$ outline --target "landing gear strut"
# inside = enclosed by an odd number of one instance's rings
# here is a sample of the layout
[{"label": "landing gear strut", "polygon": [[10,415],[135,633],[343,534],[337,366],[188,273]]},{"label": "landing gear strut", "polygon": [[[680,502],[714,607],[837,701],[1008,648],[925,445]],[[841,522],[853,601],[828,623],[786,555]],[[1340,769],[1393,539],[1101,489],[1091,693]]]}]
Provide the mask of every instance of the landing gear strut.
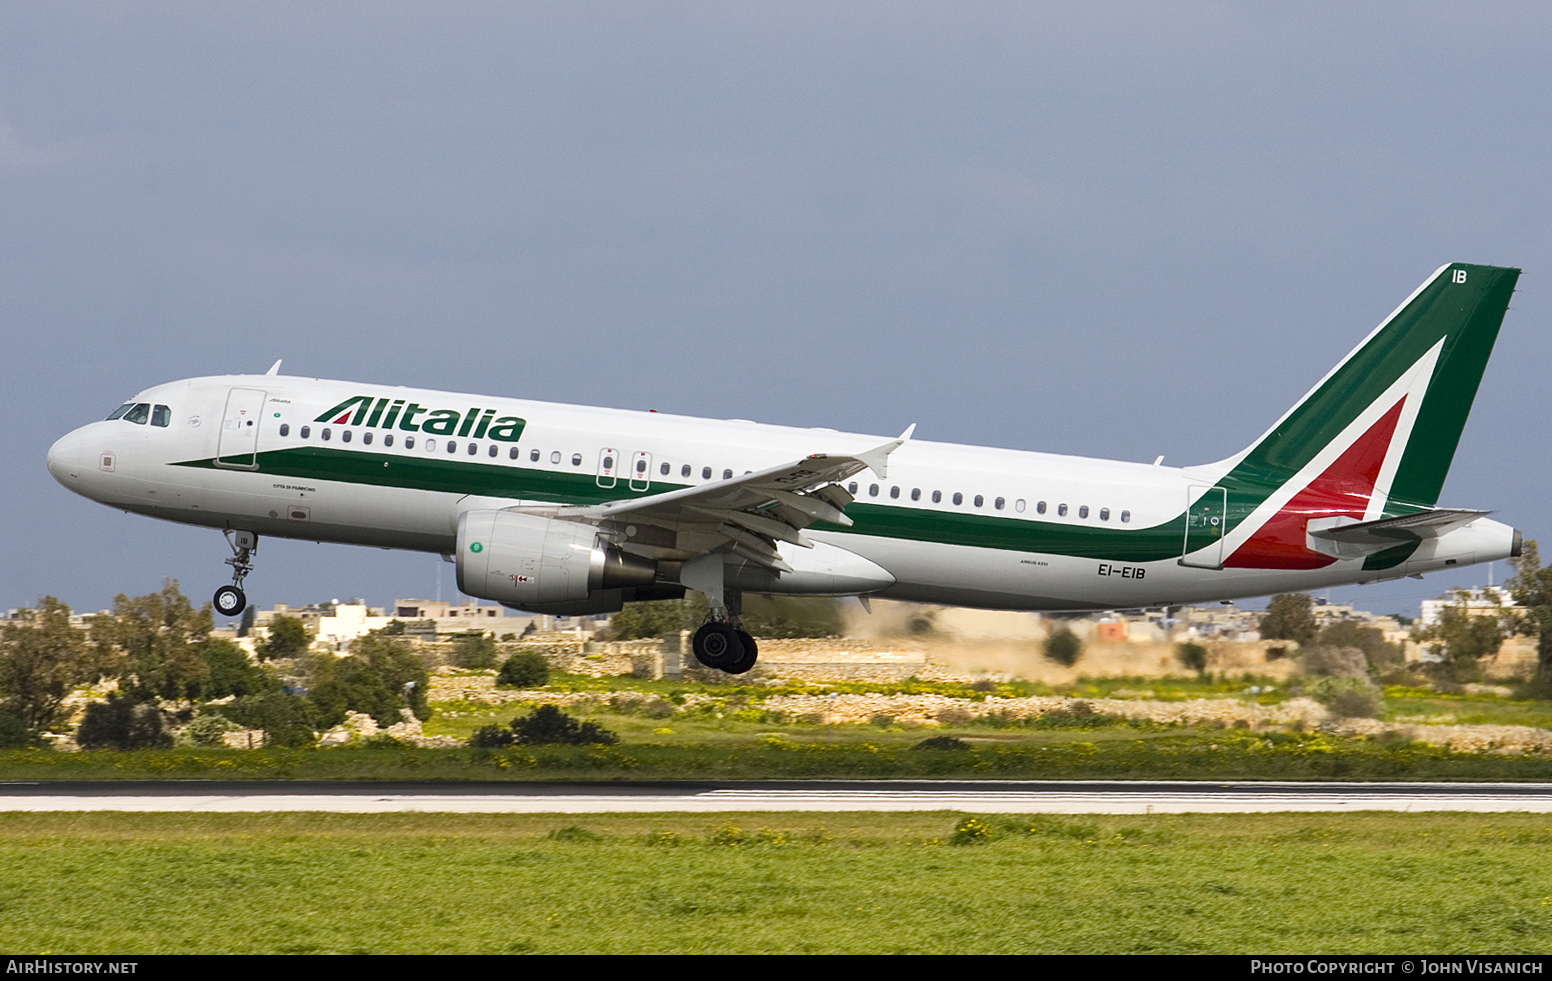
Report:
[{"label": "landing gear strut", "polygon": [[247,606],[246,597],[241,587],[246,577],[252,570],[252,556],[257,547],[258,537],[255,533],[226,529],[224,534],[234,554],[224,561],[233,568],[232,584],[218,589],[214,594],[213,603],[216,610],[220,615],[228,617],[240,615]]}]

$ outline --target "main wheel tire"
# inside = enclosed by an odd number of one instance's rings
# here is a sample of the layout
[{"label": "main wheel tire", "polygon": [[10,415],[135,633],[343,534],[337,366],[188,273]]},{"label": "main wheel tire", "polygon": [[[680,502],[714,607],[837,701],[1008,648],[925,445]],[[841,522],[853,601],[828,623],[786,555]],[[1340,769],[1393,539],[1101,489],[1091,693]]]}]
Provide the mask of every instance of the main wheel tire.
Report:
[{"label": "main wheel tire", "polygon": [[214,595],[213,603],[216,610],[220,615],[229,617],[241,614],[247,606],[245,594],[235,586],[228,585],[218,589]]},{"label": "main wheel tire", "polygon": [[710,621],[698,629],[692,640],[692,651],[697,660],[706,667],[726,671],[729,665],[737,663],[743,656],[743,648],[737,633],[732,627],[725,623]]},{"label": "main wheel tire", "polygon": [[737,660],[721,669],[726,673],[735,675],[745,673],[754,667],[757,661],[758,653],[757,643],[752,636],[745,631],[739,629],[736,633],[742,647],[742,656]]}]

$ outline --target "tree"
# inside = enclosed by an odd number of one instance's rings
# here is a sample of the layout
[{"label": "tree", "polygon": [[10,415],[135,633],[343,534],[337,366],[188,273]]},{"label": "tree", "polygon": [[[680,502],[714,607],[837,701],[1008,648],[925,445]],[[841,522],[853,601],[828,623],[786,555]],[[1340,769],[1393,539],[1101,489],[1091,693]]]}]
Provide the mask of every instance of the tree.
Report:
[{"label": "tree", "polygon": [[311,638],[302,619],[281,615],[273,616],[268,625],[268,636],[264,643],[257,647],[258,656],[262,660],[296,657],[306,653],[310,646]]},{"label": "tree", "polygon": [[1444,607],[1433,625],[1415,630],[1414,637],[1420,642],[1427,644],[1430,654],[1439,659],[1452,680],[1459,682],[1476,676],[1480,659],[1496,655],[1505,637],[1504,625],[1506,618],[1503,612],[1472,616],[1467,607],[1469,594],[1460,589],[1456,594],[1461,601],[1459,606]]},{"label": "tree", "polygon": [[121,675],[121,687],[167,699],[194,699],[209,676],[209,668],[195,646],[206,639],[213,625],[209,603],[197,611],[179,589],[176,580],[167,579],[161,592],[133,598],[118,594],[113,614],[98,619],[93,628],[93,637],[103,658]]},{"label": "tree", "polygon": [[337,657],[331,653],[315,653],[306,658],[303,668],[308,680],[308,694],[318,713],[318,723],[324,728],[340,724],[349,710],[371,714],[381,726],[389,726],[401,721],[400,708],[409,707],[418,719],[426,719],[430,714],[426,699],[429,675],[423,663],[413,652],[409,641],[374,631],[353,641],[349,655]]},{"label": "tree", "polygon": [[1045,640],[1043,653],[1046,658],[1065,667],[1073,667],[1082,655],[1082,642],[1069,628],[1063,627],[1053,633]]},{"label": "tree", "polygon": [[1378,628],[1364,626],[1353,620],[1337,620],[1330,623],[1321,630],[1315,642],[1318,647],[1335,649],[1350,648],[1362,651],[1369,672],[1377,675],[1386,670],[1401,666],[1404,662],[1403,652],[1398,645],[1385,641],[1383,631]]},{"label": "tree", "polygon": [[45,597],[34,610],[22,611],[22,622],[0,626],[0,709],[16,717],[31,731],[44,731],[63,721],[61,707],[64,699],[77,687],[99,678],[97,654],[70,621],[70,609],[54,597]]},{"label": "tree", "polygon": [[1273,597],[1261,619],[1259,630],[1263,639],[1275,639],[1292,640],[1301,647],[1310,644],[1317,636],[1317,626],[1313,613],[1311,597],[1307,594],[1280,594]]},{"label": "tree", "polygon": [[232,642],[223,639],[209,638],[194,646],[196,654],[204,660],[208,670],[207,679],[199,686],[198,697],[203,700],[260,694],[280,690],[280,680],[268,670],[252,662],[245,651]]},{"label": "tree", "polygon": [[1524,608],[1514,626],[1518,632],[1537,635],[1537,678],[1544,682],[1552,683],[1552,566],[1540,567],[1538,544],[1532,540],[1522,542],[1521,554],[1515,561],[1517,572],[1506,584],[1512,596]]}]

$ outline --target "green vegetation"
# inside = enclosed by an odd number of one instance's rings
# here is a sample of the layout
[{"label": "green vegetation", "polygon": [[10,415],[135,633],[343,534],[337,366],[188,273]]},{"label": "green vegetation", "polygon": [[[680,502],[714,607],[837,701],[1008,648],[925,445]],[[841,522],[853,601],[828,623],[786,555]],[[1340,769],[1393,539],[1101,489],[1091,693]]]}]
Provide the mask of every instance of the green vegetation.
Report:
[{"label": "green vegetation", "polygon": [[348,815],[304,814],[0,814],[0,865],[7,869],[0,947],[67,954],[250,953],[1065,953],[1544,953],[1552,939],[1552,869],[1541,859],[1552,842],[1552,820],[1543,815],[1317,814],[1110,816],[977,815],[933,812],[896,814]]},{"label": "green vegetation", "polygon": [[1309,645],[1317,636],[1317,627],[1312,608],[1312,599],[1308,594],[1280,594],[1273,597],[1260,621],[1259,631],[1262,638],[1272,640],[1281,639],[1290,640],[1301,646]]},{"label": "green vegetation", "polygon": [[296,657],[306,653],[312,640],[302,619],[277,614],[268,623],[268,638],[256,648],[256,652],[260,660]]},{"label": "green vegetation", "polygon": [[1063,627],[1053,632],[1044,642],[1043,651],[1045,658],[1065,667],[1073,667],[1082,655],[1082,642],[1069,628]]},{"label": "green vegetation", "polygon": [[497,675],[496,681],[497,687],[528,688],[540,688],[548,684],[550,673],[548,664],[543,655],[535,650],[518,650],[503,663]]}]

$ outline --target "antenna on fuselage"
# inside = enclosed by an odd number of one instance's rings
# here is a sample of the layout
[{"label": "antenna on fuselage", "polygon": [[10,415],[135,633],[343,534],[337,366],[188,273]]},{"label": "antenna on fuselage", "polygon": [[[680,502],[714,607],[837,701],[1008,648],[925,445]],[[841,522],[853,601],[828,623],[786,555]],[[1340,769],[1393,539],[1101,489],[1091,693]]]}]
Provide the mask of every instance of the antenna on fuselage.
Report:
[{"label": "antenna on fuselage", "polygon": [[277,376],[283,359],[277,359],[268,370],[265,374],[267,376]]}]

